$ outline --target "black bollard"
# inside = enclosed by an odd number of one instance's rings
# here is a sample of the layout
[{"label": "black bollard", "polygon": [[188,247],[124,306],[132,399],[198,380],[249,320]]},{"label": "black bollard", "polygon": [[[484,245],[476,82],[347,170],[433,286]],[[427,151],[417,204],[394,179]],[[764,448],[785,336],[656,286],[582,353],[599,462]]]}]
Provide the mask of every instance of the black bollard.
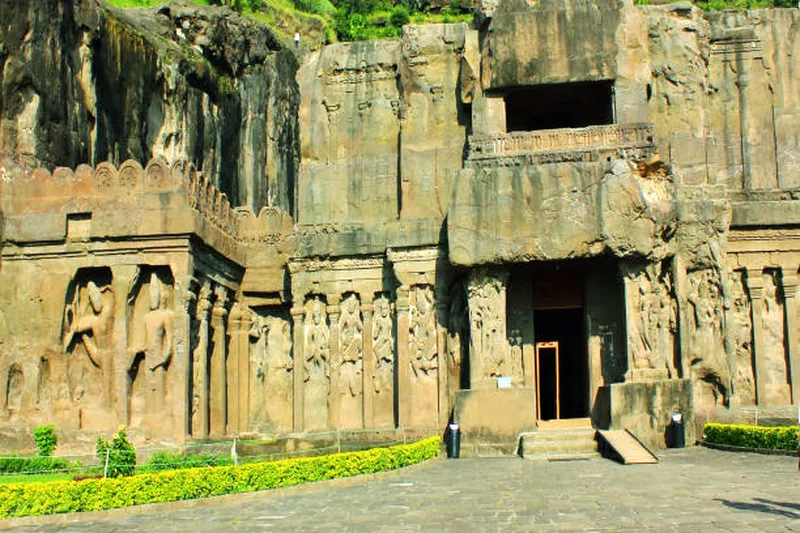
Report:
[{"label": "black bollard", "polygon": [[449,424],[446,441],[446,449],[448,458],[452,459],[456,459],[460,457],[460,446],[461,434],[459,425],[455,423]]},{"label": "black bollard", "polygon": [[681,413],[672,413],[671,422],[669,428],[670,441],[667,445],[671,448],[685,448],[685,428]]}]

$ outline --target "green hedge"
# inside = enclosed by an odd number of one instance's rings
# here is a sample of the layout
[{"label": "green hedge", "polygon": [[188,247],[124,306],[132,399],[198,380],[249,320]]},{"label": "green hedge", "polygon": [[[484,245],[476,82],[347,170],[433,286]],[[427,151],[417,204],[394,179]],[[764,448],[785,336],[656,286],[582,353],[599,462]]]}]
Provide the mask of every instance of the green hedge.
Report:
[{"label": "green hedge", "polygon": [[138,475],[123,478],[33,483],[14,483],[0,486],[0,518],[101,510],[152,503],[167,502],[270,489],[329,479],[352,476],[390,470],[410,465],[437,457],[440,445],[439,437],[431,437],[411,444],[324,456],[233,466],[199,468]]},{"label": "green hedge", "polygon": [[774,427],[767,427],[731,424],[707,423],[704,427],[703,432],[705,441],[710,443],[759,449],[796,450],[798,446],[798,426]]},{"label": "green hedge", "polygon": [[16,456],[10,456],[6,457],[0,457],[0,473],[4,474],[21,473],[38,473],[48,471],[67,470],[74,467],[75,465],[66,460],[52,457],[42,457],[38,456],[32,457]]}]

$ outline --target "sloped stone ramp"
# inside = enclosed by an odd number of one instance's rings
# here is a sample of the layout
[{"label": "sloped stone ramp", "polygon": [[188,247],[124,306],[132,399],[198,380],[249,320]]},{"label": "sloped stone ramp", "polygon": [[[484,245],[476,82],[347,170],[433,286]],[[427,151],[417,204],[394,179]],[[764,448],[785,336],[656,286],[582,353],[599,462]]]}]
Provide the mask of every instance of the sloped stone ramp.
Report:
[{"label": "sloped stone ramp", "polygon": [[597,437],[600,453],[605,457],[616,460],[626,465],[633,464],[654,464],[658,463],[658,457],[650,450],[631,433],[627,430],[597,430]]}]

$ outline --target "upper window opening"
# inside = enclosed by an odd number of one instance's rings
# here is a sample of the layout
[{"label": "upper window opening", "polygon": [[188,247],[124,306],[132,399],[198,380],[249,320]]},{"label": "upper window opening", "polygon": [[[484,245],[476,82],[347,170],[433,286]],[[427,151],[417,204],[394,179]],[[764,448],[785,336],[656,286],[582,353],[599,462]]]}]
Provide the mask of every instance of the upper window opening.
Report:
[{"label": "upper window opening", "polygon": [[530,131],[563,128],[576,128],[597,125],[614,124],[613,80],[543,85],[516,89],[508,92],[505,97],[506,123],[507,131]]}]

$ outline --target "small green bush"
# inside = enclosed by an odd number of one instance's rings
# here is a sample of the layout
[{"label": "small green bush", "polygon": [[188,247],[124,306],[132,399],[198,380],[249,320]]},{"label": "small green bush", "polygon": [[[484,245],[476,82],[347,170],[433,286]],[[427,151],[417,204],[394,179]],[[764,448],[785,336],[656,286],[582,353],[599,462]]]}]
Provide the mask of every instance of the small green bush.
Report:
[{"label": "small green bush", "polygon": [[218,466],[228,466],[233,464],[231,457],[227,455],[193,455],[185,456],[179,453],[173,454],[166,452],[156,452],[151,457],[147,463],[137,470],[137,472],[154,472],[190,468]]},{"label": "small green bush", "polygon": [[798,448],[798,426],[774,427],[766,427],[732,424],[706,423],[703,432],[705,441],[711,443],[757,449],[795,450]]},{"label": "small green bush", "polygon": [[49,457],[21,457],[14,456],[10,457],[0,457],[0,473],[4,474],[21,473],[34,473],[64,470],[74,467],[72,463],[62,459]]},{"label": "small green bush", "polygon": [[54,426],[52,425],[43,425],[35,428],[33,432],[34,440],[40,457],[50,457],[55,449],[58,441]]},{"label": "small green bush", "polygon": [[391,24],[396,27],[400,28],[404,25],[409,23],[410,19],[410,16],[408,11],[405,7],[398,5],[392,11],[389,19]]},{"label": "small green bush", "polygon": [[96,456],[104,467],[107,460],[108,466],[105,476],[110,477],[128,476],[134,473],[136,462],[136,455],[134,447],[128,441],[125,426],[120,426],[119,431],[113,435],[110,442],[98,436],[96,447]]},{"label": "small green bush", "polygon": [[176,501],[228,494],[263,490],[322,480],[366,474],[399,468],[437,457],[440,445],[439,437],[431,437],[411,444],[324,456],[230,466],[184,469],[126,477],[33,483],[11,483],[0,486],[0,518],[102,510],[151,503]]}]

